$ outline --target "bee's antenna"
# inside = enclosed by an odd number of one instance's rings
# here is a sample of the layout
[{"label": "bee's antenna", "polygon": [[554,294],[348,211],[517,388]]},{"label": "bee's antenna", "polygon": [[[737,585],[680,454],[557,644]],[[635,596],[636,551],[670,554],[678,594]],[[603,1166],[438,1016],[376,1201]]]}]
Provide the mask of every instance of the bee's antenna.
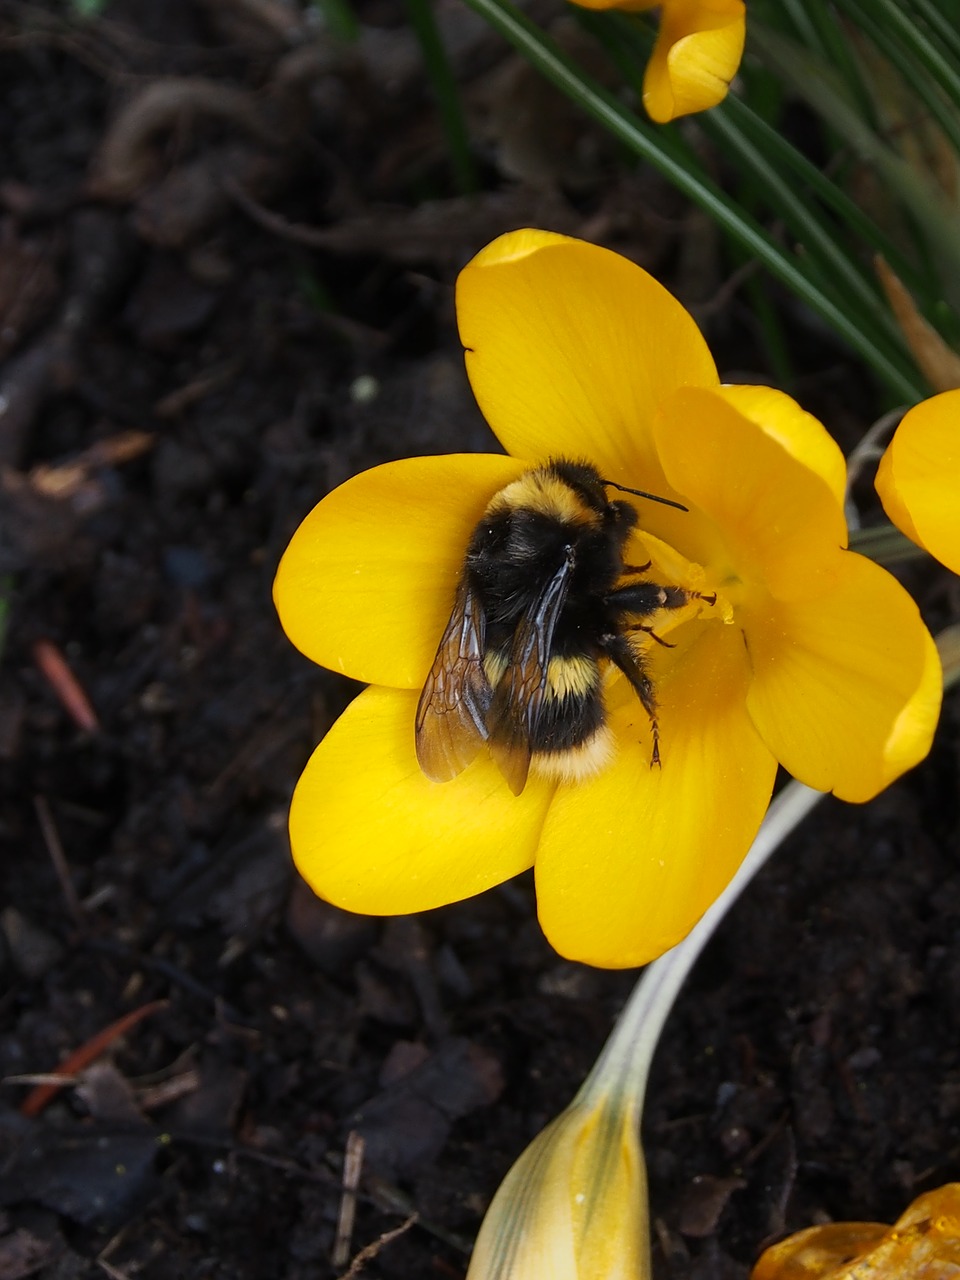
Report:
[{"label": "bee's antenna", "polygon": [[601,483],[606,487],[612,487],[620,491],[625,492],[651,500],[687,512],[689,508],[680,503],[648,492],[626,487],[608,480],[602,480]]}]

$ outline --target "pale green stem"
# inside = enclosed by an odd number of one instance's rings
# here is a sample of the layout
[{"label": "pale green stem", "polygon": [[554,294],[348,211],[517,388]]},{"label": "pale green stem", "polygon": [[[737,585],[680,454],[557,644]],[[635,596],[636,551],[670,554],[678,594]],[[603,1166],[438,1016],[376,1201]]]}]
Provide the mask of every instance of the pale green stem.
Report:
[{"label": "pale green stem", "polygon": [[739,894],[776,849],[825,794],[792,780],[772,803],[754,843],[732,880],[687,937],[645,969],[594,1067],[577,1094],[577,1103],[597,1103],[610,1094],[627,1098],[641,1109],[652,1058],[663,1028],[681,988],[701,952]]}]

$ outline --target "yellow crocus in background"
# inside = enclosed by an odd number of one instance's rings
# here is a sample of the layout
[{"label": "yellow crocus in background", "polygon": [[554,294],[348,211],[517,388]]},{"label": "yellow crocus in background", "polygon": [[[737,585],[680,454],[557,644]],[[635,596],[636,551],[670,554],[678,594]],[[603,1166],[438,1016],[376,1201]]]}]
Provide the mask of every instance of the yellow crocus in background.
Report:
[{"label": "yellow crocus in background", "polygon": [[660,8],[660,22],[656,43],[644,76],[642,95],[645,109],[653,121],[664,123],[681,116],[709,109],[722,101],[739,66],[744,48],[746,14],[744,0],[575,0],[580,6],[594,10],[619,9],[637,12]]},{"label": "yellow crocus in background", "polygon": [[830,1223],[805,1229],[768,1248],[755,1266],[750,1280],[949,1280],[960,1275],[960,1183],[950,1183],[923,1194],[914,1201],[892,1227],[873,1222],[848,1222]]},{"label": "yellow crocus in background", "polygon": [[960,388],[934,396],[909,410],[898,427],[881,461],[876,480],[876,487],[888,517],[904,533],[955,573],[960,573]]}]

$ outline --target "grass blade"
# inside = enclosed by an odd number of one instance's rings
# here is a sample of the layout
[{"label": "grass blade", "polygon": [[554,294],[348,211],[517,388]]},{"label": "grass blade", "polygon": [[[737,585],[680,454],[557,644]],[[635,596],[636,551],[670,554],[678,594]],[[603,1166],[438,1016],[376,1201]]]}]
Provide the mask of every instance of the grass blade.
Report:
[{"label": "grass blade", "polygon": [[435,97],[448,147],[456,185],[460,193],[467,194],[479,188],[457,84],[438,30],[431,0],[406,0],[408,18],[420,44],[426,69]]},{"label": "grass blade", "polygon": [[754,219],[747,216],[709,178],[677,162],[659,138],[660,129],[643,123],[619,100],[573,64],[534,24],[505,0],[468,0],[469,4],[556,85],[632,151],[658,169],[673,185],[712,217],[745,250],[825,320],[867,362],[898,399],[914,402],[927,395],[923,382],[904,355],[891,360],[890,354],[859,328],[803,264],[793,260]]}]

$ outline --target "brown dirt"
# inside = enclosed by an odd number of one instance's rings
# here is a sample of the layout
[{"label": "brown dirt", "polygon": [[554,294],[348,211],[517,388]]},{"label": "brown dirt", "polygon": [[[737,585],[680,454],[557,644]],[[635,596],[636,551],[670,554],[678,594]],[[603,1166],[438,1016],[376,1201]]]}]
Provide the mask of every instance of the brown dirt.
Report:
[{"label": "brown dirt", "polygon": [[[211,0],[117,0],[97,22],[70,19],[68,5],[0,2],[0,441],[0,593],[10,604],[0,671],[0,1081],[0,1280],[140,1276],[148,1280],[325,1280],[416,1212],[418,1221],[377,1248],[363,1275],[461,1277],[485,1205],[514,1156],[576,1090],[633,979],[561,962],[540,936],[528,881],[415,920],[371,921],[340,915],[295,884],[284,836],[285,805],[306,755],[354,690],[299,657],[281,634],[269,600],[273,568],[294,526],[325,491],[358,469],[397,455],[493,447],[461,373],[450,288],[459,265],[498,232],[530,222],[597,238],[637,257],[695,308],[728,378],[770,380],[755,327],[714,234],[649,173],[631,171],[576,117],[562,111],[465,9],[439,5],[476,141],[480,193],[458,197],[412,41],[389,4],[361,3],[362,42],[338,48],[292,5]],[[891,1220],[920,1190],[960,1176],[960,968],[956,716],[950,704],[930,761],[861,810],[827,800],[752,887],[705,954],[667,1029],[651,1084],[645,1128],[659,1279],[743,1277],[763,1242],[824,1216]],[[775,295],[796,357],[794,392],[850,446],[877,407],[867,380],[797,308]],[[33,1118],[18,1110],[29,1089],[5,1078],[47,1071],[124,1014],[160,1000],[103,1059]],[[333,1262],[345,1148],[354,1129],[367,1140],[348,1260]],[[57,694],[42,666],[53,647],[90,704]],[[524,110],[550,111],[563,145],[548,148],[523,124]]]}]

